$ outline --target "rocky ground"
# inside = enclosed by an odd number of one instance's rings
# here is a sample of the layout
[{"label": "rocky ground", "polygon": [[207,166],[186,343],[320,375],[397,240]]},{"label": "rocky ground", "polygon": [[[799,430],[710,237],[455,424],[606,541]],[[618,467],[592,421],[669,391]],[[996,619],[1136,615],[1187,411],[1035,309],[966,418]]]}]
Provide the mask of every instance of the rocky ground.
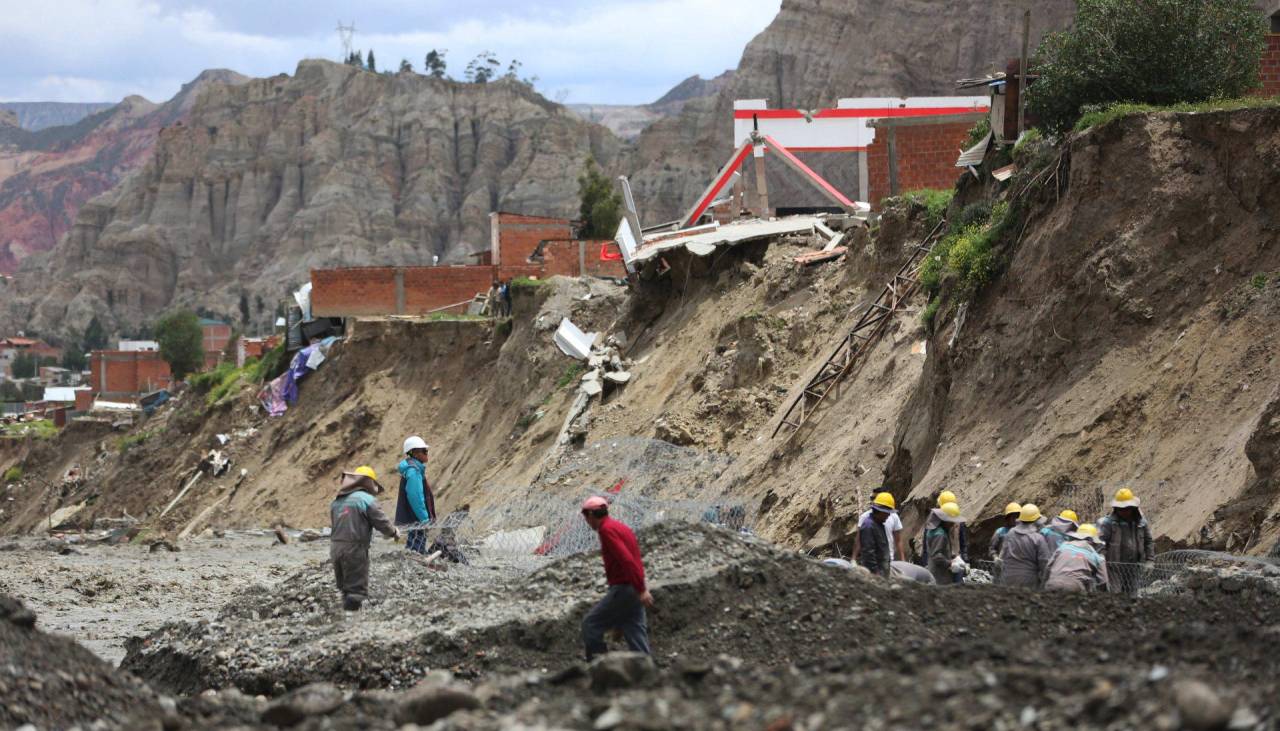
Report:
[{"label": "rocky ground", "polygon": [[[1280,658],[1274,653],[1280,597],[1272,581],[1186,581],[1174,591],[1139,598],[1036,593],[981,586],[942,589],[886,581],[828,566],[756,539],[705,525],[664,523],[639,532],[658,609],[650,617],[655,663],[613,654],[589,666],[581,663],[577,624],[602,587],[597,554],[521,562],[470,552],[471,563],[432,570],[384,542],[374,561],[373,597],[358,616],[340,612],[325,564],[311,561],[278,584],[243,589],[211,617],[175,622],[131,643],[121,672],[113,673],[88,654],[0,679],[0,700],[29,710],[50,678],[96,668],[87,699],[106,708],[116,693],[145,681],[147,723],[177,728],[397,728],[440,721],[439,729],[560,728],[826,729],[831,728],[1276,728],[1280,720]],[[57,729],[78,717],[69,709],[57,719],[11,715],[1,720]],[[71,643],[15,626],[30,642]]]}]

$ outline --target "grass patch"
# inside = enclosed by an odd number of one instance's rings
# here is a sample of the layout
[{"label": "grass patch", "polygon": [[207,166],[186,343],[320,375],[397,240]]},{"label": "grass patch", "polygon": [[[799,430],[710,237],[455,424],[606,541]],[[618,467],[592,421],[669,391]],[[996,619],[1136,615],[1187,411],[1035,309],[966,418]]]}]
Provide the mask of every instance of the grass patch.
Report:
[{"label": "grass patch", "polygon": [[536,279],[529,277],[519,277],[514,279],[510,282],[510,286],[515,287],[539,287],[547,285],[549,281],[545,280]]},{"label": "grass patch", "polygon": [[16,482],[22,479],[23,473],[21,466],[15,465],[7,469],[4,473],[3,478],[3,482],[8,483]]},{"label": "grass patch", "polygon": [[1039,129],[1032,128],[1025,131],[1015,144],[1012,150],[1012,158],[1017,161],[1023,158],[1029,149],[1038,144],[1043,140],[1043,136]]},{"label": "grass patch", "polygon": [[976,122],[974,126],[969,130],[967,138],[964,144],[964,149],[968,149],[981,142],[991,131],[990,121],[989,117],[985,116]]},{"label": "grass patch", "polygon": [[585,366],[581,363],[576,361],[569,366],[556,382],[556,389],[562,389],[571,383],[585,372]]},{"label": "grass patch", "polygon": [[934,297],[926,306],[922,312],[921,320],[927,332],[932,333],[935,319],[940,306],[939,298]]},{"label": "grass patch", "polygon": [[122,437],[117,442],[117,448],[122,453],[126,453],[132,448],[146,443],[154,433],[148,429],[138,433]]},{"label": "grass patch", "polygon": [[432,322],[442,321],[453,322],[463,321],[467,322],[474,321],[488,321],[490,318],[486,316],[463,313],[455,313],[439,312],[428,315],[425,319]]},{"label": "grass patch", "polygon": [[1014,218],[1007,203],[1001,202],[992,207],[984,221],[970,223],[951,232],[936,245],[921,269],[920,276],[921,285],[932,297],[939,294],[944,277],[953,277],[957,280],[959,294],[964,299],[969,299],[991,281],[995,274],[996,262],[994,247],[1004,234]]},{"label": "grass patch", "polygon": [[923,189],[906,192],[903,197],[908,201],[914,204],[922,205],[926,211],[926,222],[927,228],[932,229],[943,219],[954,195],[954,190]]},{"label": "grass patch", "polygon": [[48,439],[57,435],[58,429],[50,419],[40,419],[35,421],[11,424],[0,428],[0,435],[9,438],[23,438],[29,436],[38,439]]},{"label": "grass patch", "polygon": [[1253,276],[1250,281],[1251,286],[1255,289],[1260,291],[1265,289],[1268,279],[1266,275],[1260,273]]},{"label": "grass patch", "polygon": [[1157,105],[1130,103],[1120,103],[1105,105],[1093,105],[1085,107],[1084,112],[1074,126],[1074,131],[1079,132],[1125,117],[1139,114],[1159,112],[1194,113],[1201,113],[1261,108],[1280,108],[1280,97],[1249,97],[1213,100],[1191,103],[1187,102],[1161,106]]}]

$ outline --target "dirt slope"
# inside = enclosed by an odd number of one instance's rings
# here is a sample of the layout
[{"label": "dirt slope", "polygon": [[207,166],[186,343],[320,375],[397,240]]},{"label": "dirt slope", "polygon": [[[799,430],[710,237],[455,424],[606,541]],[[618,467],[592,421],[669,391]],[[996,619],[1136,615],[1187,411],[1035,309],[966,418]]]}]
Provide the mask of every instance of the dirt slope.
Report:
[{"label": "dirt slope", "polygon": [[[1030,194],[1017,234],[997,252],[1002,272],[964,311],[945,305],[931,335],[920,325],[921,298],[909,307],[809,426],[789,440],[771,438],[778,412],[847,326],[850,311],[870,297],[923,233],[923,210],[906,206],[890,209],[871,240],[856,238],[848,260],[801,269],[791,258],[815,245],[807,237],[738,247],[704,259],[671,252],[665,274],[646,273],[631,291],[606,283],[566,280],[520,292],[511,333],[476,322],[364,322],[302,390],[301,405],[276,421],[251,412],[249,395],[204,417],[188,403],[134,430],[154,436],[121,456],[115,434],[37,448],[23,463],[41,479],[54,480],[72,463],[100,465],[101,473],[78,491],[57,494],[34,479],[14,488],[0,523],[7,530],[31,530],[56,507],[99,494],[81,517],[158,514],[217,433],[232,433],[233,473],[198,485],[159,526],[179,530],[215,502],[199,525],[324,525],[332,482],[343,467],[370,462],[394,484],[398,445],[406,434],[421,431],[434,446],[430,473],[444,511],[510,505],[543,494],[570,496],[614,486],[648,498],[744,505],[758,533],[789,546],[847,548],[855,519],[873,488],[888,484],[904,504],[909,530],[938,489],[954,489],[981,536],[995,507],[1016,498],[1097,518],[1106,494],[1123,482],[1138,489],[1163,545],[1180,544],[1262,553],[1276,543],[1277,366],[1269,336],[1280,299],[1275,223],[1280,115],[1272,110],[1207,115],[1150,115],[1123,120],[1071,140],[1057,182]],[[550,338],[563,315],[616,339],[632,379],[572,418],[577,374]]]},{"label": "dirt slope", "polygon": [[1067,150],[1070,171],[1059,201],[1054,193],[1028,216],[1022,238],[1007,251],[1007,272],[972,305],[962,327],[954,317],[931,340],[930,365],[896,434],[904,474],[918,495],[946,486],[975,507],[1029,497],[1096,508],[1100,492],[1131,482],[1167,539],[1258,551],[1276,541],[1275,492],[1258,499],[1253,510],[1219,524],[1210,518],[1219,507],[1232,505],[1258,478],[1269,477],[1254,461],[1275,454],[1275,446],[1249,440],[1272,419],[1280,374],[1272,333],[1280,300],[1278,230],[1273,217],[1280,204],[1280,114],[1270,110],[1192,115],[1159,114],[1127,118],[1075,138]]}]

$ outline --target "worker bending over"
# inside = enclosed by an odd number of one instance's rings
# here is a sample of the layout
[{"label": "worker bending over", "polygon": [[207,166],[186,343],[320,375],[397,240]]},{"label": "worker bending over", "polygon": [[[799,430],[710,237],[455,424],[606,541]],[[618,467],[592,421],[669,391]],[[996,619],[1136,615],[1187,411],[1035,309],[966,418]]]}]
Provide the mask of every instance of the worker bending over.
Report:
[{"label": "worker bending over", "polygon": [[1053,552],[1045,535],[1041,532],[1038,522],[1042,516],[1037,505],[1026,503],[1021,508],[1018,524],[1006,534],[1001,551],[1001,585],[1039,588],[1046,571]]},{"label": "worker bending over", "polygon": [[1107,591],[1108,583],[1106,560],[1097,552],[1097,547],[1102,545],[1097,528],[1091,524],[1083,524],[1069,534],[1068,540],[1058,547],[1051,559],[1047,570],[1046,589],[1079,592]]},{"label": "worker bending over", "polygon": [[653,598],[646,586],[645,573],[639,546],[633,531],[623,523],[608,516],[608,502],[602,497],[589,497],[582,505],[581,511],[586,522],[599,536],[608,589],[606,595],[588,612],[581,625],[587,661],[606,652],[605,633],[611,629],[620,629],[630,650],[650,654],[645,608],[653,607]]},{"label": "worker bending over", "polygon": [[1052,519],[1049,523],[1041,528],[1041,532],[1048,540],[1051,549],[1056,550],[1062,543],[1066,541],[1069,534],[1077,530],[1079,519],[1075,511],[1066,508],[1056,517]]},{"label": "worker bending over", "polygon": [[377,480],[375,471],[370,466],[360,466],[352,473],[342,472],[339,491],[331,506],[331,529],[330,556],[333,564],[337,586],[343,596],[343,610],[358,611],[368,595],[369,549],[373,530],[377,529],[389,538],[398,538],[399,532],[378,505],[374,495],[382,492],[383,488]]}]

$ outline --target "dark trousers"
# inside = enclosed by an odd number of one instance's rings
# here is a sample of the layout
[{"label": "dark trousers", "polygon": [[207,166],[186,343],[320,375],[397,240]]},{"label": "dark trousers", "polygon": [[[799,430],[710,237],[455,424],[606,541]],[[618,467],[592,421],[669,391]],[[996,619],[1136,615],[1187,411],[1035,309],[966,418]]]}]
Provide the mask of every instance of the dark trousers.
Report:
[{"label": "dark trousers", "polygon": [[345,600],[350,599],[356,602],[362,602],[367,598],[368,592],[369,558],[367,544],[351,542],[332,542],[330,551],[334,569],[337,586],[342,593]]},{"label": "dark trousers", "polygon": [[650,654],[645,609],[635,588],[629,585],[614,585],[609,587],[607,594],[588,612],[581,625],[587,660],[608,651],[604,638],[607,630],[620,628],[630,651]]},{"label": "dark trousers", "polygon": [[409,529],[406,533],[406,549],[422,554],[427,554],[427,535],[425,529]]}]

